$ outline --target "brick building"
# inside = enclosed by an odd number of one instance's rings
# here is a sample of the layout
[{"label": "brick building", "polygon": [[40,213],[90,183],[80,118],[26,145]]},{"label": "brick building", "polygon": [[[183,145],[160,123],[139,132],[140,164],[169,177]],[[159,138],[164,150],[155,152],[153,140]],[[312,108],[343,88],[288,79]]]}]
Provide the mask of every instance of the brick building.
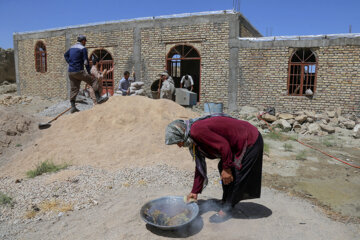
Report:
[{"label": "brick building", "polygon": [[117,86],[124,70],[135,71],[137,80],[145,81],[145,89],[151,97],[151,84],[158,78],[158,74],[165,69],[172,75],[177,86],[185,73],[193,76],[200,103],[209,102],[223,103],[226,110],[235,111],[244,105],[261,106],[271,105],[280,110],[293,111],[306,108],[317,110],[342,106],[345,112],[360,112],[360,35],[354,34],[317,36],[281,37],[264,37],[239,13],[231,11],[184,14],[108,22],[34,32],[14,34],[14,45],[17,85],[19,94],[67,98],[69,93],[69,81],[67,77],[67,65],[63,56],[64,52],[76,42],[76,37],[80,34],[86,35],[88,40],[87,45],[89,56],[93,55],[102,58],[102,68],[108,68],[114,65],[114,73],[108,75],[103,84],[108,86],[112,92]]}]

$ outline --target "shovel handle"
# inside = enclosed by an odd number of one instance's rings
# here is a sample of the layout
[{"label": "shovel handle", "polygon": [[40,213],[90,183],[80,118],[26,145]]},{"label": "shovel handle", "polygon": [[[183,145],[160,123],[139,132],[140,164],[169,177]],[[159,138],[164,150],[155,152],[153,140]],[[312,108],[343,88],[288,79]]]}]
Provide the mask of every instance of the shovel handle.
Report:
[{"label": "shovel handle", "polygon": [[61,116],[67,112],[72,108],[70,107],[64,111],[48,122],[49,123],[51,123],[56,120]]}]

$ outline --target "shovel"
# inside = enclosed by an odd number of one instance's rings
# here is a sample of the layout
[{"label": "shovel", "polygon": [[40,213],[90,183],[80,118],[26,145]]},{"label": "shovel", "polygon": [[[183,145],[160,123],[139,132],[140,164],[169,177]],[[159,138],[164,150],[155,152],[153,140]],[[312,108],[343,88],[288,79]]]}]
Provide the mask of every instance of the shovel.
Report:
[{"label": "shovel", "polygon": [[48,122],[46,123],[39,123],[39,125],[38,126],[40,130],[49,128],[50,126],[51,128],[51,123],[56,120],[61,116],[67,112],[72,108],[70,107],[64,111]]}]

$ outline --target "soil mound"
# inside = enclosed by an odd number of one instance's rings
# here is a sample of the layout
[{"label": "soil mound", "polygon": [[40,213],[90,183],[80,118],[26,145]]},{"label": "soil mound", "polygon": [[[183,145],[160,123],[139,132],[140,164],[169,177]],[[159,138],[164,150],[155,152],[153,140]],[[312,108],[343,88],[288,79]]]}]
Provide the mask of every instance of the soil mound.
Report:
[{"label": "soil mound", "polygon": [[195,168],[187,149],[180,149],[176,146],[165,146],[165,127],[173,120],[181,118],[185,119],[196,117],[197,114],[171,101],[163,99],[155,100],[140,96],[125,97],[121,96],[113,96],[107,102],[101,105],[96,105],[90,110],[64,116],[53,123],[51,128],[42,131],[42,136],[30,147],[15,155],[9,163],[1,169],[2,175],[23,175],[28,169],[33,169],[36,164],[46,160],[50,160],[56,163],[67,163],[73,165],[89,165],[110,170],[125,167],[141,166],[162,163],[191,169]]},{"label": "soil mound", "polygon": [[37,131],[36,126],[36,122],[34,117],[0,106],[0,158],[4,156],[8,152],[16,148],[20,148],[32,138],[33,133]]}]

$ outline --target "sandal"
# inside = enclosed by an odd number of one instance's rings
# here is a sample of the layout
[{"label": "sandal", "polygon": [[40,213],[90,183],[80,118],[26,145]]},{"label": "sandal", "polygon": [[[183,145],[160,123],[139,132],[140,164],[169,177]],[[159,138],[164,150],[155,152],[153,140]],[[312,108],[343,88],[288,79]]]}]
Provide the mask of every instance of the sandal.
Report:
[{"label": "sandal", "polygon": [[[226,221],[230,219],[231,218],[231,214],[229,212],[225,212],[221,211],[221,209],[219,212],[215,214],[210,217],[209,220],[212,223],[221,223]],[[222,212],[221,214],[220,211]]]}]

